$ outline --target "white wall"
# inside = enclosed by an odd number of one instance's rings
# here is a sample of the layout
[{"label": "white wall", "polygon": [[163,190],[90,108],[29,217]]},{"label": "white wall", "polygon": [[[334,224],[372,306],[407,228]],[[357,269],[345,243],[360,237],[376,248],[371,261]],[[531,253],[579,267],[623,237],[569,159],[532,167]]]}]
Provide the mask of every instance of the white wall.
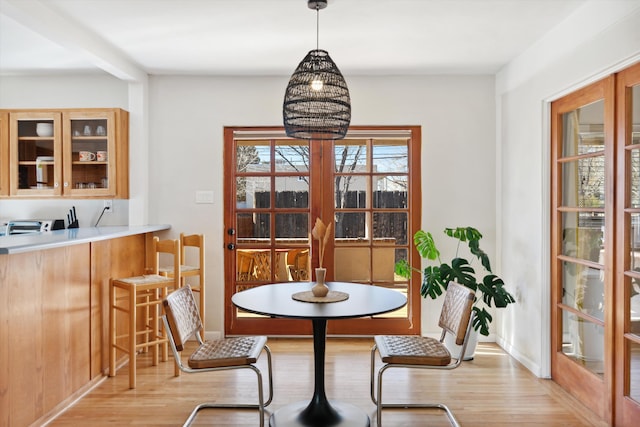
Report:
[{"label": "white wall", "polygon": [[503,278],[515,293],[517,303],[500,313],[500,326],[497,330],[498,342],[538,376],[550,376],[549,222],[549,146],[550,142],[549,107],[551,101],[640,59],[640,1],[611,1],[605,2],[588,2],[576,13],[499,73],[496,78],[498,161],[499,171],[497,196],[498,204],[497,216],[500,269]]},{"label": "white wall", "polygon": [[[0,109],[61,108],[120,108],[127,109],[128,101],[128,87],[127,83],[103,73],[87,75],[19,76],[0,76]],[[54,198],[43,200],[20,200],[0,199],[0,220],[37,218],[50,219],[65,219],[72,206],[76,207],[81,226],[93,226],[103,209],[103,200],[69,199]],[[100,225],[127,225],[129,216],[129,204],[127,200],[114,200],[113,214],[105,214],[100,221]]]},{"label": "white wall", "polygon": [[[288,78],[202,77],[151,77],[149,85],[150,124],[149,161],[150,166],[149,197],[149,219],[151,223],[171,223],[173,228],[165,234],[176,236],[181,232],[204,232],[207,242],[207,331],[220,331],[224,330],[223,303],[223,266],[225,237],[223,219],[223,126],[239,126],[282,125],[282,103]],[[438,233],[448,226],[473,225],[485,233],[485,249],[492,255],[495,250],[495,127],[494,80],[492,76],[358,77],[346,76],[352,100],[352,125],[421,125],[423,140],[422,150],[423,226]],[[423,301],[423,329],[425,333],[434,332],[438,308],[433,301]],[[214,204],[195,204],[195,192],[199,190],[209,190],[214,192]]]}]

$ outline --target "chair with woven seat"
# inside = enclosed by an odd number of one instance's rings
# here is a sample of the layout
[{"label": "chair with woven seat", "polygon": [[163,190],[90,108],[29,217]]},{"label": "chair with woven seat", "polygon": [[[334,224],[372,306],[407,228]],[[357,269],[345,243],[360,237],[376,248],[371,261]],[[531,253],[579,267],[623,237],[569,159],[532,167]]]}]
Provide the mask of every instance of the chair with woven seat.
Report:
[{"label": "chair with woven seat", "polygon": [[[440,339],[418,336],[374,336],[375,343],[371,350],[371,371],[370,386],[371,398],[377,409],[377,426],[381,427],[382,408],[437,408],[445,411],[452,425],[458,427],[458,423],[449,407],[441,403],[382,403],[382,385],[383,373],[390,368],[411,368],[449,370],[459,367],[463,359],[475,315],[473,309],[475,294],[472,290],[454,282],[449,282],[438,324],[442,331]],[[456,344],[460,346],[459,354],[453,356],[444,344],[446,334],[453,334]],[[377,389],[375,385],[375,355],[378,351],[382,364],[377,375]]]},{"label": "chair with woven seat", "polygon": [[[199,234],[186,235],[182,232],[180,235],[180,255],[181,263],[180,267],[181,281],[180,287],[184,285],[188,277],[198,277],[198,284],[194,287],[192,283],[192,291],[199,293],[200,315],[203,325],[205,322],[205,257],[204,235]],[[173,277],[174,266],[164,266],[159,268],[159,274]],[[191,262],[187,263],[188,256],[197,253],[198,262]]]},{"label": "chair with woven seat", "polygon": [[[172,277],[160,275],[158,269],[160,254],[172,255],[174,268],[179,272],[180,259],[179,240],[161,240],[154,236],[152,243],[153,264],[150,273],[144,275],[124,278],[110,279],[110,337],[109,376],[116,376],[117,351],[123,352],[128,356],[129,372],[129,387],[133,389],[136,385],[136,355],[139,350],[152,350],[152,365],[157,365],[159,358],[159,346],[162,350],[162,361],[168,361],[168,340],[160,316],[160,311],[163,298],[170,292],[180,287],[180,273]],[[128,316],[128,324],[127,333],[118,335],[118,312]],[[122,340],[126,338],[126,344],[122,346]]]},{"label": "chair with woven seat", "polygon": [[[195,407],[183,425],[188,427],[195,419],[199,411],[206,408],[244,408],[259,409],[260,427],[264,426],[264,408],[271,403],[273,395],[272,368],[271,352],[267,344],[267,336],[251,336],[228,338],[210,341],[202,341],[200,331],[204,328],[198,313],[197,305],[190,286],[187,285],[168,295],[163,302],[165,313],[162,317],[165,327],[168,332],[169,343],[175,359],[177,367],[182,371],[188,373],[195,373],[237,369],[251,369],[257,374],[258,398],[258,404],[242,403],[231,404],[217,403],[201,403]],[[267,356],[267,369],[269,394],[266,403],[264,399],[262,374],[256,363],[260,355],[264,351]],[[183,364],[181,353],[185,347],[186,341],[193,337],[197,340],[198,347],[188,358],[187,367]]]},{"label": "chair with woven seat", "polygon": [[288,255],[288,261],[291,279],[293,281],[305,281],[309,280],[309,249],[297,249],[295,250],[291,250]]}]

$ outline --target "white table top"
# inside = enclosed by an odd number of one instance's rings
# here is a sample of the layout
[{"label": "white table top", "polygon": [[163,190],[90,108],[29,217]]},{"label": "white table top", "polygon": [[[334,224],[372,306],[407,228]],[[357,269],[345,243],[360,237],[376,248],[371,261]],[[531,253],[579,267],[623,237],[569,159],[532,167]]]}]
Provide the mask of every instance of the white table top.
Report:
[{"label": "white table top", "polygon": [[385,313],[398,309],[406,305],[407,300],[403,293],[394,290],[376,286],[352,283],[338,282],[327,282],[329,289],[349,293],[349,299],[339,302],[317,303],[304,302],[295,300],[290,296],[294,293],[310,290],[314,282],[288,282],[277,284],[263,285],[236,293],[232,297],[233,304],[240,308],[254,313],[285,318],[314,319],[341,319],[361,317]]}]

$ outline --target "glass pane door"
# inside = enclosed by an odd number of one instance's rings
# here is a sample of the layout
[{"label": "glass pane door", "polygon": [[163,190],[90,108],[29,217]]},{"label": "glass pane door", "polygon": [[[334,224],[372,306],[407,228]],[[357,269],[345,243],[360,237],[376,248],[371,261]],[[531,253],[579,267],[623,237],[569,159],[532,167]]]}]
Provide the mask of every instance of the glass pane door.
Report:
[{"label": "glass pane door", "polygon": [[309,149],[308,142],[272,140],[237,140],[235,148],[236,156],[236,177],[235,181],[236,195],[235,219],[236,227],[236,276],[239,290],[255,284],[305,280],[309,279]]},{"label": "glass pane door", "polygon": [[552,103],[552,213],[552,378],[604,418],[608,417],[607,386],[611,381],[612,369],[610,361],[612,332],[610,317],[613,292],[612,247],[614,239],[613,193],[610,186],[613,181],[613,104],[612,100],[613,78],[608,78]]},{"label": "glass pane door", "polygon": [[637,425],[640,415],[640,64],[619,73],[617,93],[619,130],[618,139],[619,143],[618,150],[620,154],[618,166],[623,172],[624,179],[618,180],[618,223],[623,232],[617,234],[623,238],[618,242],[619,254],[616,268],[623,274],[617,275],[620,279],[616,284],[616,309],[615,362],[617,379],[615,393],[616,425],[627,426]]},{"label": "glass pane door", "polygon": [[[329,324],[329,334],[419,333],[420,317],[419,282],[414,292],[409,281],[394,276],[394,264],[399,258],[407,259],[411,247],[407,235],[419,226],[419,167],[414,167],[415,177],[411,175],[410,159],[419,157],[419,128],[394,132],[403,136],[348,137],[341,141],[305,141],[286,138],[282,129],[238,129],[226,128],[225,133],[225,217],[226,241],[225,274],[227,310],[225,314],[225,329],[227,334],[307,334],[311,332],[310,321],[269,318],[239,311],[230,304],[231,295],[247,288],[280,282],[307,282],[313,280],[315,268],[319,266],[318,245],[310,233],[318,217],[326,224],[333,223],[334,239],[330,240],[323,258],[323,267],[327,269],[327,281],[342,281],[389,287],[407,295],[410,302],[403,310],[375,318],[343,320]],[[411,185],[415,187],[416,213],[410,212],[408,196]],[[380,135],[385,135],[385,131],[376,131]],[[373,128],[368,134],[377,134]]]},{"label": "glass pane door", "polygon": [[[396,261],[408,258],[409,213],[408,208],[409,158],[409,137],[392,138],[350,138],[334,143],[334,190],[335,228],[334,277],[336,281],[355,282],[393,288],[406,295],[409,284],[401,278],[396,279],[394,268]],[[406,316],[406,307],[403,312],[390,313],[386,316]]]}]

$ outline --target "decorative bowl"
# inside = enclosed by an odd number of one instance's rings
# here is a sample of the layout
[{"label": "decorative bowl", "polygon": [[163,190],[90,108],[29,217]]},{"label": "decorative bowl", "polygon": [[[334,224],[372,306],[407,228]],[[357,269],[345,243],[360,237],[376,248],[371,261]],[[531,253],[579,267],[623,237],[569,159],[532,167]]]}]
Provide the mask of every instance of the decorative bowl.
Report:
[{"label": "decorative bowl", "polygon": [[36,128],[36,132],[38,136],[43,137],[48,137],[53,136],[53,124],[51,123],[37,123]]}]

